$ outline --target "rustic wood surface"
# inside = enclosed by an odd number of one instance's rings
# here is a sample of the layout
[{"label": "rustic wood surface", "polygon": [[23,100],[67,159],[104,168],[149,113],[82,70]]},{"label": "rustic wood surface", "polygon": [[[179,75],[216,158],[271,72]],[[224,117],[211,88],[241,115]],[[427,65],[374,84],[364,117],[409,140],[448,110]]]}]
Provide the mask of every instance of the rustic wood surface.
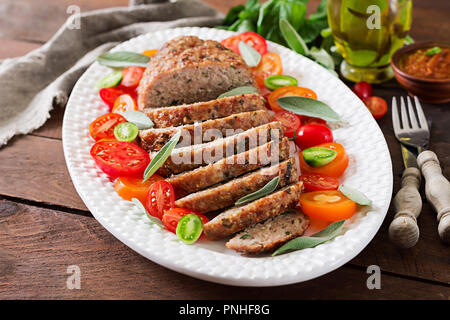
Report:
[{"label": "rustic wood surface", "polygon": [[[421,188],[423,209],[418,221],[420,236],[418,244],[410,249],[397,249],[388,240],[388,227],[395,213],[392,204],[384,223],[371,243],[353,260],[336,271],[306,283],[270,288],[240,288],[214,284],[184,276],[164,268],[140,256],[112,236],[93,218],[75,191],[66,167],[62,150],[61,127],[64,109],[52,110],[52,116],[43,127],[28,135],[16,137],[0,150],[0,203],[0,299],[204,299],[240,298],[271,299],[284,298],[295,299],[450,299],[450,248],[440,242],[437,232],[436,215],[424,196],[423,182]],[[126,6],[128,0],[2,0],[0,4],[0,59],[22,55],[38,47],[50,38],[68,16],[66,10],[69,5],[79,5],[83,11],[113,6]],[[446,0],[414,0],[412,37],[418,40],[432,39],[449,41],[450,27],[450,2]],[[432,122],[430,148],[438,155],[445,177],[450,178],[450,133],[448,129],[450,104],[442,105],[424,105],[424,113]],[[394,171],[394,192],[398,191],[403,168],[400,151],[392,131],[390,112],[379,123],[390,149]],[[406,93],[395,81],[374,88],[374,94],[389,100]],[[81,290],[68,290],[66,286],[68,265],[79,265],[82,273]],[[367,267],[374,264],[380,266],[382,273],[380,290],[370,290],[366,288]],[[244,0],[207,0],[209,4],[223,12]],[[311,0],[309,11],[313,10],[319,1]]]}]

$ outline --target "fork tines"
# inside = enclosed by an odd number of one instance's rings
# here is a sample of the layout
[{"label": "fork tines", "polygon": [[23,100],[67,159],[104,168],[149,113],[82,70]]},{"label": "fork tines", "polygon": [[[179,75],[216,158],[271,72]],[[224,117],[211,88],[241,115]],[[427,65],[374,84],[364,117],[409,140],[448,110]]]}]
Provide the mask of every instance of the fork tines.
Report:
[{"label": "fork tines", "polygon": [[428,125],[421,104],[416,96],[414,97],[415,109],[409,96],[406,98],[408,107],[408,113],[406,109],[405,99],[402,97],[400,97],[400,115],[398,110],[396,97],[393,97],[392,106],[392,116],[394,131],[397,132],[403,131],[416,130],[420,129],[428,131]]}]

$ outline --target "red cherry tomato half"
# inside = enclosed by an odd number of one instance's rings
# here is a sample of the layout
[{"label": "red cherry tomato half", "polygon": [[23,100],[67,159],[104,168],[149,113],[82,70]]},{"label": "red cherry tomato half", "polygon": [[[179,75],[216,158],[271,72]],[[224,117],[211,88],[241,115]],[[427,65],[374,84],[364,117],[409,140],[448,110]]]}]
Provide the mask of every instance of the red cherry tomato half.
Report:
[{"label": "red cherry tomato half", "polygon": [[116,99],[121,95],[125,94],[124,89],[123,91],[120,87],[116,86],[116,87],[103,88],[99,90],[99,95],[103,102],[104,102],[110,107],[110,111],[113,106]]},{"label": "red cherry tomato half", "polygon": [[160,219],[163,219],[164,212],[174,207],[175,197],[175,193],[173,188],[171,184],[165,180],[161,180],[153,183],[150,187],[147,194],[146,203],[146,208],[149,214]]},{"label": "red cherry tomato half", "polygon": [[203,225],[210,221],[209,220],[206,216],[205,216],[188,209],[182,208],[174,208],[165,212],[162,218],[162,221],[166,229],[171,232],[176,233],[177,224],[182,217],[188,214],[194,214],[198,216],[202,221]]},{"label": "red cherry tomato half", "polygon": [[141,67],[131,66],[132,67],[127,67],[122,70],[122,78],[121,85],[125,87],[137,87],[139,83],[142,78],[145,68]]},{"label": "red cherry tomato half", "polygon": [[311,117],[302,115],[303,116],[299,116],[301,121],[302,125],[313,124],[318,124],[326,126],[327,124],[327,122],[325,120],[318,118]]},{"label": "red cherry tomato half", "polygon": [[326,143],[333,142],[333,136],[331,130],[327,127],[323,125],[317,124],[307,124],[309,125],[304,125],[300,127],[296,133],[296,137],[295,142],[299,148],[303,150],[321,144]]},{"label": "red cherry tomato half", "polygon": [[115,139],[114,133],[114,129],[118,124],[123,123],[128,121],[121,115],[113,113],[109,113],[99,117],[92,122],[89,127],[89,131],[92,138],[97,141],[104,139]]},{"label": "red cherry tomato half", "polygon": [[375,119],[378,119],[382,117],[386,114],[387,110],[387,105],[386,101],[382,98],[374,96],[371,96],[364,101],[367,107],[370,111]]},{"label": "red cherry tomato half", "polygon": [[299,117],[293,113],[286,111],[279,111],[281,112],[276,112],[273,119],[274,121],[278,121],[281,123],[283,131],[286,137],[292,138],[295,132],[301,125],[301,122]]},{"label": "red cherry tomato half", "polygon": [[94,144],[90,151],[91,156],[93,157],[97,165],[100,169],[111,177],[134,176],[142,174],[150,162],[149,154],[144,150],[135,144],[129,142],[119,141],[103,140]]},{"label": "red cherry tomato half", "polygon": [[371,96],[372,96],[372,87],[368,82],[362,81],[357,83],[353,86],[353,90],[358,97],[362,100],[364,101],[367,98]]},{"label": "red cherry tomato half", "polygon": [[327,190],[337,190],[339,186],[339,181],[337,178],[324,175],[320,174],[302,174],[300,177],[300,181],[302,181],[306,192],[318,191]]},{"label": "red cherry tomato half", "polygon": [[267,46],[266,41],[263,37],[258,34],[254,32],[245,32],[240,34],[227,38],[221,41],[221,44],[239,54],[240,54],[239,47],[239,42],[243,41],[244,42],[252,47],[262,55],[264,55],[267,51]]}]

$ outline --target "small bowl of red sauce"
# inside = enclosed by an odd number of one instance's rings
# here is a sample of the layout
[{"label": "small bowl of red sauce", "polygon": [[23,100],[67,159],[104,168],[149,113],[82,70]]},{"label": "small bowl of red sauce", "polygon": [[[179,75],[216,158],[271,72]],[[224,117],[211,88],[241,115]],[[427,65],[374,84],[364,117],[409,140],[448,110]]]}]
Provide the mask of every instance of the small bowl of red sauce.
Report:
[{"label": "small bowl of red sauce", "polygon": [[393,68],[396,79],[411,95],[415,95],[422,101],[428,103],[435,103],[437,104],[450,102],[450,44],[435,42],[416,42],[400,49],[395,52],[391,60],[391,64]]}]

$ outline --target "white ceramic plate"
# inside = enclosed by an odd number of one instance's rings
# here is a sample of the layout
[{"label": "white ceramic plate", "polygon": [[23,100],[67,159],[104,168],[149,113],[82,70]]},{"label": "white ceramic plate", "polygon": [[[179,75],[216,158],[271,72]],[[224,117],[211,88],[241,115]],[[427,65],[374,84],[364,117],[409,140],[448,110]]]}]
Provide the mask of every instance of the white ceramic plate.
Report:
[{"label": "white ceramic plate", "polygon": [[[150,224],[148,218],[130,203],[121,199],[113,189],[113,184],[96,166],[89,153],[93,142],[89,135],[88,126],[97,117],[107,112],[107,106],[101,102],[94,84],[110,71],[97,63],[93,64],[79,80],[74,88],[67,105],[63,123],[63,146],[68,169],[76,189],[86,205],[98,221],[112,234],[132,249],[151,260],[168,268],[193,277],[224,284],[244,286],[275,286],[305,281],[325,274],[343,265],[357,255],[372,239],[382,223],[390,202],[393,182],[390,156],[385,140],[380,129],[367,109],[345,84],[314,62],[280,45],[269,43],[269,51],[277,51],[282,58],[284,74],[295,76],[299,81],[299,85],[313,89],[320,99],[332,107],[348,125],[333,132],[336,141],[344,145],[351,159],[350,164],[343,179],[347,185],[357,188],[368,196],[374,204],[370,211],[357,214],[345,225],[343,234],[332,241],[313,248],[274,257],[243,257],[225,247],[224,242],[203,241],[193,245],[186,245],[177,240],[175,235]],[[169,39],[182,35],[195,35],[205,39],[221,40],[233,34],[227,31],[205,28],[175,28],[143,35],[121,44],[111,51],[123,50],[139,52],[149,49],[156,49]]]}]

